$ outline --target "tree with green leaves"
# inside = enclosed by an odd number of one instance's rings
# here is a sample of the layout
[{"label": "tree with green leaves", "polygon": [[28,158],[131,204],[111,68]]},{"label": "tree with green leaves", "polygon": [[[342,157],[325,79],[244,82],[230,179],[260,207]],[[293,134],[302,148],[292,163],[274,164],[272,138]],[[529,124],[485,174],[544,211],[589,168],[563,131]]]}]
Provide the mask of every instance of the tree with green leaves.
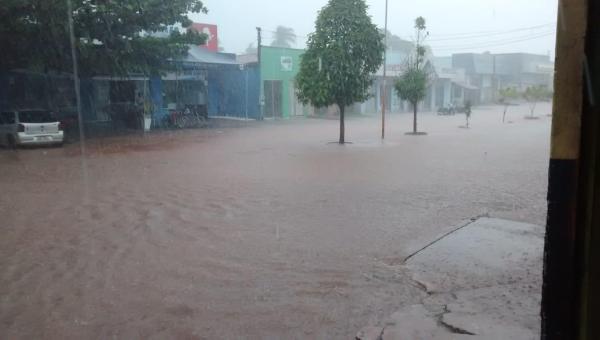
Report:
[{"label": "tree with green leaves", "polygon": [[509,107],[512,103],[512,100],[516,99],[519,95],[516,89],[512,87],[508,87],[501,89],[498,91],[499,97],[499,101],[504,107],[502,122],[505,123],[506,115]]},{"label": "tree with green leaves", "polygon": [[552,94],[547,88],[546,86],[542,85],[534,85],[528,87],[523,94],[524,99],[529,103],[530,107],[530,118],[534,118],[534,112],[538,102],[545,100],[550,98]]},{"label": "tree with green leaves", "polygon": [[114,1],[94,0],[4,0],[0,10],[3,23],[0,27],[0,46],[3,51],[3,56],[0,60],[0,70],[27,69],[42,72],[72,72],[71,46],[69,36],[67,1],[71,1],[76,50],[82,76],[107,75],[151,74],[161,72],[167,65],[167,60],[180,58],[186,54],[190,44],[199,45],[206,41],[206,35],[190,30],[180,31],[174,30],[164,37],[157,37],[150,33],[163,31],[178,24],[187,29],[192,23],[188,13],[207,12],[203,4],[200,0],[172,0],[167,2],[151,0],[126,0]]},{"label": "tree with green leaves", "polygon": [[428,81],[428,76],[425,71],[414,66],[409,66],[407,70],[405,70],[395,84],[395,88],[398,95],[401,99],[409,102],[413,108],[413,135],[418,133],[417,123],[418,103],[425,99]]},{"label": "tree with green leaves", "polygon": [[426,31],[426,22],[423,17],[419,17],[415,20],[416,38],[415,51],[413,56],[409,57],[405,64],[405,69],[395,84],[395,88],[398,96],[403,100],[407,101],[413,106],[413,130],[412,134],[418,134],[417,122],[418,104],[426,98],[427,89],[429,80],[429,75],[425,67],[425,57],[427,50],[423,43],[424,39],[429,35]]},{"label": "tree with green leaves", "polygon": [[293,29],[285,26],[278,26],[273,34],[273,40],[271,46],[275,47],[279,47],[290,48],[296,43],[296,35]]},{"label": "tree with green leaves", "polygon": [[340,129],[339,144],[345,144],[345,108],[353,103],[366,101],[370,96],[370,91],[373,80],[373,74],[379,69],[383,62],[384,45],[383,36],[372,22],[367,13],[367,6],[364,0],[329,0],[328,4],[320,11],[316,23],[316,31],[309,36],[307,49],[302,58],[299,72],[296,78],[298,99],[305,104],[310,104],[319,108],[337,104],[340,112]]}]

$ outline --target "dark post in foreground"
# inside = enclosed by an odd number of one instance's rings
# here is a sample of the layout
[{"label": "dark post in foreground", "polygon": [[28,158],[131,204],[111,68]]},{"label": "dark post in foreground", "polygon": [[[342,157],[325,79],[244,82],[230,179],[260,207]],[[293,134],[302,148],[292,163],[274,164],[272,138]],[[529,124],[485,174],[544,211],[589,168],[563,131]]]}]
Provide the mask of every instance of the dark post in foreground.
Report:
[{"label": "dark post in foreground", "polygon": [[542,339],[600,339],[600,322],[599,318],[600,300],[600,188],[600,111],[598,100],[600,93],[600,30],[596,22],[600,15],[600,5],[597,1],[575,0],[561,0],[559,10],[557,37],[555,87],[548,197],[548,214],[544,260],[544,277],[542,303]]}]

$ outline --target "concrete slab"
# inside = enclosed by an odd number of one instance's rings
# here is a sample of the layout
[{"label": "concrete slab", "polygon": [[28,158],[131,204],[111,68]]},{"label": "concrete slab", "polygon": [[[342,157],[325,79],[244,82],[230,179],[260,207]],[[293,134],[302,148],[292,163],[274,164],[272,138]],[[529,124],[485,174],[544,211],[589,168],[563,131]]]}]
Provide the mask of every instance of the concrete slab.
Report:
[{"label": "concrete slab", "polygon": [[517,324],[503,321],[489,316],[485,314],[477,314],[470,312],[451,312],[443,315],[441,319],[442,324],[449,328],[454,332],[462,333],[469,336],[476,336],[482,339],[496,339],[500,340],[509,339],[517,340],[538,339],[536,334],[524,328]]},{"label": "concrete slab", "polygon": [[405,308],[391,315],[388,321],[386,321],[382,336],[382,340],[411,339],[435,339],[442,336],[447,336],[449,333],[439,325],[434,315],[422,305],[413,305]]},{"label": "concrete slab", "polygon": [[381,340],[408,339],[538,339],[540,332],[540,321],[539,314],[541,290],[543,240],[543,228],[539,226],[504,220],[488,218],[481,218],[434,243],[415,255],[406,264],[414,280],[430,294],[418,305],[405,307],[393,314],[385,324]]},{"label": "concrete slab", "polygon": [[407,267],[413,274],[414,279],[423,284],[432,293],[451,292],[457,290],[475,289],[488,286],[504,285],[520,282],[538,282],[541,278],[543,246],[543,228],[539,226],[505,220],[489,218],[482,218],[437,242],[410,259],[407,263]]},{"label": "concrete slab", "polygon": [[382,327],[376,327],[370,326],[372,327],[366,327],[359,332],[356,337],[356,340],[381,340],[381,338],[384,328]]}]

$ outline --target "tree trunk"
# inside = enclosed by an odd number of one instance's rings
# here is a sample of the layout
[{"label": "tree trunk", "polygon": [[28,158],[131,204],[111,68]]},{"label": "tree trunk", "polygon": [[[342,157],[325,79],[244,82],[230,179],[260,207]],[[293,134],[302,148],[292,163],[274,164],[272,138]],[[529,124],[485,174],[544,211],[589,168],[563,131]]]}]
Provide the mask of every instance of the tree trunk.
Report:
[{"label": "tree trunk", "polygon": [[417,132],[417,115],[418,103],[414,103],[413,106],[414,117],[413,124],[413,133],[416,134]]},{"label": "tree trunk", "polygon": [[340,131],[339,144],[344,144],[345,142],[345,106],[343,105],[338,104],[340,111]]}]

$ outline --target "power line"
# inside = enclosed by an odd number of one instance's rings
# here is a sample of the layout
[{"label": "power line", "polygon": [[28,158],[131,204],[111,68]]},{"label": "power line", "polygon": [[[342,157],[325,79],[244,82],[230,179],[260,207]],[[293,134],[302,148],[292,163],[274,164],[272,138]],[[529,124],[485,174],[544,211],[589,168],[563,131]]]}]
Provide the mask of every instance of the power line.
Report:
[{"label": "power line", "polygon": [[477,46],[488,45],[492,45],[500,43],[506,43],[514,41],[518,41],[524,39],[534,38],[540,36],[545,36],[555,34],[554,30],[549,31],[539,32],[536,33],[518,36],[507,38],[503,38],[495,40],[489,40],[477,42],[464,43],[460,44],[438,45],[431,45],[437,49],[458,48],[465,48]]},{"label": "power line", "polygon": [[[440,37],[440,39],[431,39],[428,41],[435,41],[456,40],[472,38],[481,37],[501,35],[517,32],[532,30],[543,28],[547,28],[551,26],[555,26],[557,22],[553,22],[545,24],[525,27],[516,28],[507,30],[499,30],[479,31],[458,33],[446,34],[432,34],[431,37]],[[308,38],[308,35],[304,35],[293,33],[298,38]],[[266,30],[264,31],[272,34],[276,34],[277,32],[273,30]],[[406,39],[394,33],[394,35],[404,40],[408,40]]]},{"label": "power line", "polygon": [[488,43],[480,44],[476,44],[468,46],[448,46],[436,48],[435,47],[431,47],[433,51],[451,51],[468,50],[486,48],[508,45],[517,43],[522,42],[534,40],[550,36],[556,34],[553,30],[552,32],[540,33],[540,34],[524,37],[518,39],[502,40]]},{"label": "power line", "polygon": [[556,26],[556,22],[554,22],[545,24],[526,27],[523,27],[506,30],[493,30],[483,31],[465,32],[461,33],[439,34],[432,35],[432,36],[445,38],[456,37],[468,36],[473,35],[484,35],[482,34],[492,35],[508,33],[530,30],[540,28],[551,26]]},{"label": "power line", "polygon": [[[461,43],[470,43],[464,40],[473,40],[481,39],[493,36],[499,36],[526,31],[546,29],[551,26],[555,26],[557,22],[525,27],[521,27],[507,30],[500,30],[480,31],[457,33],[434,35],[431,37],[442,37],[438,39],[428,39],[428,43],[434,42],[451,41],[464,41]],[[473,45],[459,45],[455,46],[449,45],[445,45],[438,47],[432,46],[432,50],[461,50],[491,47],[510,44],[537,39],[555,34],[554,28],[552,31],[530,33],[524,36],[505,37],[500,40],[483,42],[483,44],[476,43],[473,41]],[[293,34],[296,39],[309,39],[308,35]],[[277,34],[276,30],[263,30],[264,33]],[[301,44],[297,42],[296,44]],[[400,39],[407,40],[402,38]]]},{"label": "power line", "polygon": [[[428,39],[429,42],[447,41],[458,40],[465,40],[481,38],[486,38],[492,36],[498,36],[516,33],[526,31],[538,31],[542,29],[548,29],[552,24],[547,24],[549,25],[534,26],[526,28],[516,29],[513,30],[483,33],[473,33],[470,35],[452,37],[437,39]],[[532,33],[534,32],[529,32]]]},{"label": "power line", "polygon": [[[455,41],[457,40],[476,40],[493,36],[499,36],[506,35],[519,32],[528,31],[538,31],[542,29],[547,29],[556,26],[556,22],[539,25],[517,28],[506,30],[501,30],[479,31],[459,33],[447,34],[435,34],[429,35],[435,39],[428,39],[427,42]],[[403,40],[410,41],[412,40],[398,35],[394,35]],[[536,34],[540,32],[528,32],[528,34]],[[468,41],[464,42],[468,44]],[[441,37],[443,38],[436,38]]]}]

